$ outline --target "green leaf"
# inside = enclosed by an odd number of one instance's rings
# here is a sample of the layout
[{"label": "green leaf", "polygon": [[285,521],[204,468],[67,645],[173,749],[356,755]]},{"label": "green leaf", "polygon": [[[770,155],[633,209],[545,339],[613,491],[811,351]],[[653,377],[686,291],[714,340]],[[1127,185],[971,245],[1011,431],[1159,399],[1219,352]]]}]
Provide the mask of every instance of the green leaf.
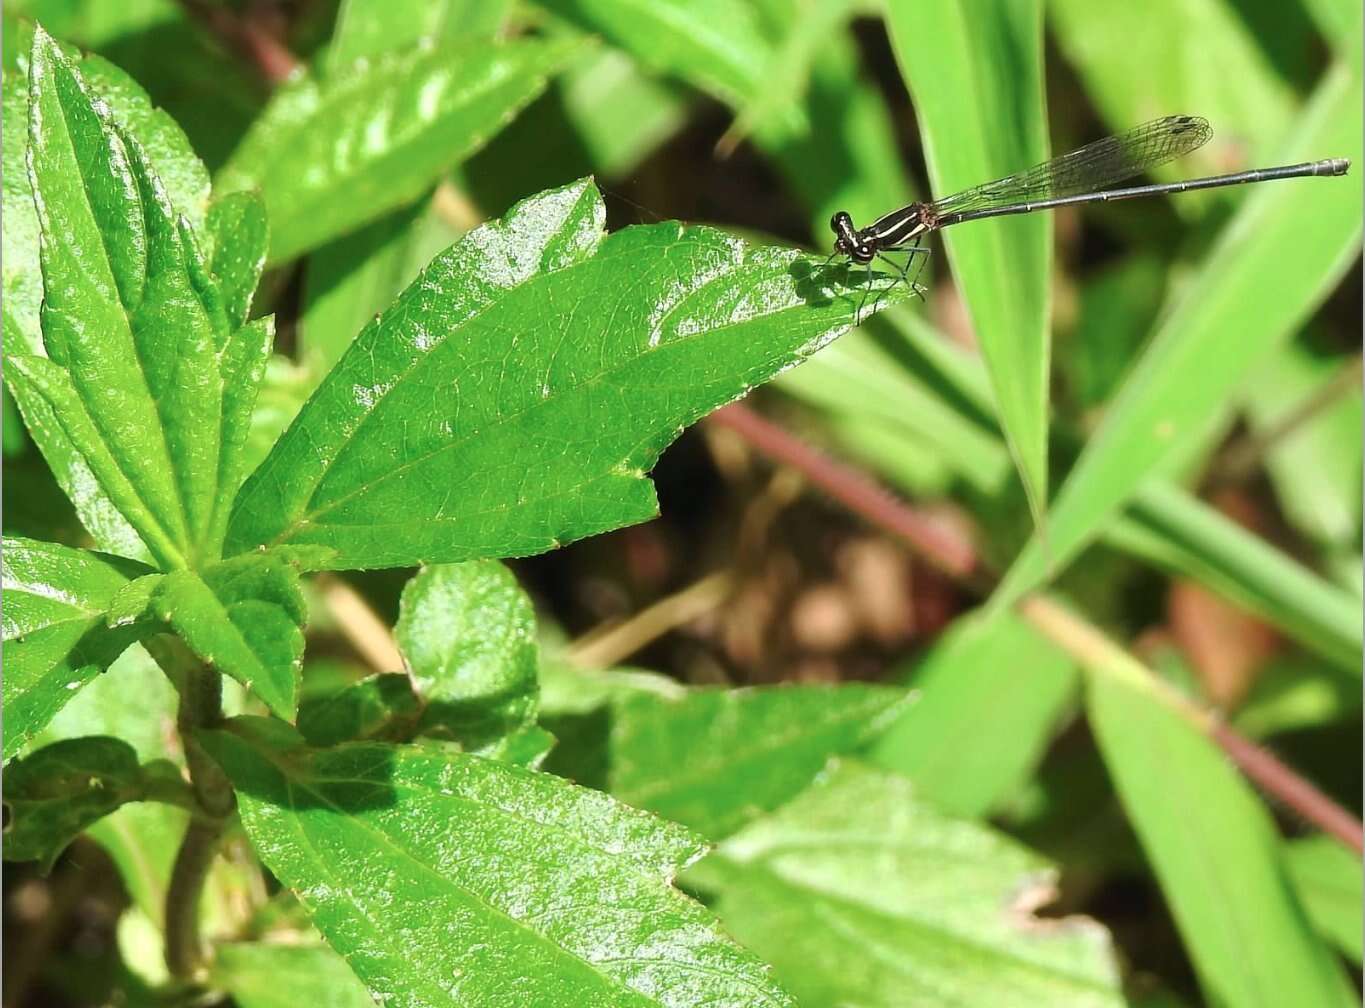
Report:
[{"label": "green leaf", "polygon": [[404,587],[394,636],[410,667],[413,685],[426,706],[422,733],[444,735],[458,741],[467,751],[486,753],[504,737],[535,725],[538,690],[534,608],[510,571],[497,561],[474,561],[456,565],[427,566]]},{"label": "green leaf", "polygon": [[350,741],[408,741],[415,735],[418,721],[422,713],[422,706],[407,675],[400,673],[381,673],[366,677],[325,696],[304,699],[300,706],[297,724],[300,733],[310,745],[324,747]]},{"label": "green leaf", "polygon": [[281,87],[215,182],[219,190],[260,189],[271,225],[270,262],[280,262],[307,251],[417,198],[445,172],[480,146],[543,88],[571,50],[569,46],[529,38],[502,43],[482,42],[456,49],[425,46],[359,63],[322,81],[303,75]]},{"label": "green leaf", "polygon": [[[1089,543],[1154,470],[1169,472],[1203,444],[1208,426],[1215,422],[1257,360],[1282,343],[1329,292],[1360,250],[1362,191],[1351,179],[1324,178],[1255,186],[1159,328],[1060,491],[1051,516],[1046,543],[1036,536],[1014,563],[992,602],[1004,606],[1036,587]],[[1360,164],[1359,74],[1341,63],[1329,69],[1276,163],[1287,163],[1327,156],[1345,156]]]},{"label": "green leaf", "polygon": [[201,736],[237,787],[242,823],[262,861],[296,895],[331,946],[344,956],[374,996],[395,1008],[453,1002],[473,1008],[521,1003],[544,1005],[785,1005],[791,1002],[767,977],[764,965],[726,938],[707,911],[668,886],[678,867],[698,857],[704,848],[688,831],[551,776],[456,752],[451,747],[354,744],[321,751],[293,748],[283,725],[239,718],[231,729]]},{"label": "green leaf", "polygon": [[539,0],[540,4],[591,33],[600,34],[644,66],[679,78],[736,109],[758,95],[763,85],[761,73],[774,49],[764,34],[755,5],[739,0],[653,0],[649,4],[628,0]]},{"label": "green leaf", "polygon": [[715,897],[714,905],[731,932],[774,964],[778,976],[808,1008],[857,1004],[866,1008],[930,1008],[947,1004],[1007,1006],[1119,1006],[1124,1004],[1107,934],[1089,919],[1038,920],[1031,912],[1052,897],[1055,873],[1045,862],[1002,835],[977,824],[948,818],[924,804],[907,779],[850,762],[836,761],[808,791],[778,811],[745,827],[684,878]]},{"label": "green leaf", "polygon": [[137,625],[111,629],[105,626],[104,613],[114,596],[132,578],[146,571],[141,565],[109,556],[33,540],[5,537],[2,554],[5,674],[3,678],[3,754],[7,760],[50,721],[85,683],[108,666],[144,629]]},{"label": "green leaf", "polygon": [[[6,70],[3,88],[4,214],[3,242],[5,353],[45,353],[38,314],[43,291],[39,255],[39,225],[26,164],[28,141],[28,54],[33,38],[32,25],[20,21],[16,32],[6,31],[6,42],[22,48],[17,70]],[[140,87],[113,65],[97,57],[81,57],[72,50],[64,50],[79,66],[88,88],[110,107],[114,116],[137,138],[162,179],[174,205],[195,224],[203,220],[208,191],[208,176],[177,125],[163,112],[155,108]],[[21,406],[25,422],[63,490],[74,503],[81,520],[101,550],[141,560],[152,558],[145,545],[102,490],[88,463],[67,438],[50,407],[30,395]]]},{"label": "green leaf", "polygon": [[210,984],[231,995],[238,1008],[296,1008],[304,1004],[319,1004],[328,1008],[374,1008],[375,1002],[345,960],[326,947],[277,945],[261,943],[229,942],[217,946],[209,977]]},{"label": "green leaf", "polygon": [[1288,872],[1298,896],[1318,932],[1329,939],[1358,966],[1362,959],[1361,907],[1365,892],[1360,859],[1335,838],[1320,834],[1288,842],[1284,851]]},{"label": "green leaf", "polygon": [[[76,69],[40,29],[35,35],[30,84],[30,166],[42,235],[41,252],[44,279],[43,336],[48,356],[68,373],[80,416],[47,389],[44,398],[108,492],[110,480],[126,482],[138,499],[138,507],[119,507],[163,566],[182,566],[208,538],[217,492],[222,385],[216,359],[229,331],[221,300],[185,218],[177,213],[139,144],[93,104]],[[72,427],[93,428],[115,473],[97,464]]]},{"label": "green leaf", "polygon": [[303,630],[307,615],[296,570],[272,556],[254,555],[229,561],[202,571],[178,571],[167,575],[151,600],[156,613],[173,627],[193,652],[255,693],[278,716],[292,721],[297,705],[304,643]]},{"label": "green leaf", "polygon": [[714,840],[727,836],[749,821],[791,799],[807,785],[833,755],[850,752],[873,736],[906,707],[903,690],[851,684],[836,686],[782,686],[724,690],[693,690],[676,697],[641,691],[619,696],[612,705],[608,751],[608,790],[623,801],[683,824]]},{"label": "green leaf", "polygon": [[219,457],[218,494],[214,509],[209,541],[216,554],[224,537],[236,494],[257,458],[250,442],[256,419],[256,406],[265,377],[275,336],[273,316],[267,316],[248,323],[235,330],[229,338],[220,359],[223,382],[221,446]]},{"label": "green leaf", "polygon": [[[942,196],[1022,170],[1047,158],[1047,139],[1042,72],[1042,0],[1019,0],[996,9],[958,0],[935,3],[895,3],[887,6],[887,18],[897,59],[914,100],[933,192]],[[992,381],[999,417],[1037,523],[1042,528],[1047,498],[1047,425],[1051,251],[1050,220],[1046,215],[1024,215],[955,227],[944,233],[944,243]]]},{"label": "green leaf", "polygon": [[1233,1008],[1306,1004],[1327,1006],[1353,1004],[1359,999],[1311,927],[1290,886],[1273,822],[1250,788],[1206,737],[1144,689],[1099,669],[1089,680],[1089,715],[1107,767],[1157,877],[1208,1001]]},{"label": "green leaf", "polygon": [[234,327],[243,326],[248,318],[253,297],[263,269],[268,245],[268,225],[264,205],[257,194],[246,191],[230,193],[216,201],[208,208],[207,229],[212,238],[213,255],[210,268],[219,285],[230,324]]},{"label": "green leaf", "polygon": [[907,682],[918,696],[868,749],[868,760],[913,779],[919,796],[951,814],[973,819],[988,816],[1017,791],[1036,767],[1075,696],[1079,676],[1074,661],[1025,622],[1007,611],[995,616],[976,614],[959,619],[935,644]]},{"label": "green leaf", "polygon": [[133,748],[119,738],[90,736],[53,743],[5,766],[4,802],[7,819],[4,838],[4,858],[11,861],[39,860],[42,872],[47,873],[68,844],[97,821],[128,802],[140,801],[155,795],[164,797],[177,787],[185,791],[184,801],[192,800],[176,767],[164,761],[142,767]]},{"label": "green leaf", "polygon": [[326,73],[345,72],[357,61],[424,42],[448,45],[494,37],[511,7],[510,0],[342,0],[337,11],[335,29],[326,53]]},{"label": "green leaf", "polygon": [[653,516],[658,507],[645,471],[683,427],[822,347],[850,326],[859,299],[856,288],[833,298],[813,280],[810,261],[792,251],[752,247],[714,230],[671,223],[631,228],[602,239],[603,204],[587,180],[526,200],[499,222],[483,226],[437,258],[386,313],[363,331],[238,497],[229,532],[230,553],[265,545],[294,548],[301,562],[316,568],[367,568],[526,555]]}]

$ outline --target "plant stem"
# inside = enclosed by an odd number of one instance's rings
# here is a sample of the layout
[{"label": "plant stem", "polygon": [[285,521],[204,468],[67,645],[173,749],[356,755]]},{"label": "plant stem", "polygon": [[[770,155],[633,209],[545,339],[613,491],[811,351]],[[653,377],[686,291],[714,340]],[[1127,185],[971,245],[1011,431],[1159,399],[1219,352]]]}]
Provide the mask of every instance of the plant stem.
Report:
[{"label": "plant stem", "polygon": [[146,642],[149,650],[178,689],[180,696],[177,723],[197,808],[190,821],[176,855],[165,903],[165,961],[171,976],[181,980],[195,980],[203,962],[199,911],[203,889],[228,820],[236,805],[230,781],[199,743],[196,730],[217,724],[223,719],[221,674],[195,657],[177,637],[161,636]]}]

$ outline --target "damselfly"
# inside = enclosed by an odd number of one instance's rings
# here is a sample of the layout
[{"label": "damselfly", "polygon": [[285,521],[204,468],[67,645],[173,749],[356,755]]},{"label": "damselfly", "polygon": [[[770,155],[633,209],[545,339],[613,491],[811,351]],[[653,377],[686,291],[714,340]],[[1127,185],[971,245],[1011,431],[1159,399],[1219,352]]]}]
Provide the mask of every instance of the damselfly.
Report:
[{"label": "damselfly", "polygon": [[[856,229],[848,212],[838,211],[830,221],[836,240],[832,257],[845,254],[851,263],[866,266],[870,290],[873,260],[882,259],[899,273],[890,286],[905,281],[915,253],[928,253],[922,242],[929,233],[957,223],[1067,206],[1306,176],[1337,176],[1346,174],[1350,161],[1338,158],[1212,176],[1178,182],[1106,189],[1198,149],[1209,140],[1213,133],[1205,118],[1176,114],[1150,121],[1125,133],[1101,139],[1026,170],[931,202],[917,202],[884,215],[865,228]],[[909,255],[903,266],[886,257],[890,251]],[[910,282],[916,293],[923,293],[914,280]]]}]

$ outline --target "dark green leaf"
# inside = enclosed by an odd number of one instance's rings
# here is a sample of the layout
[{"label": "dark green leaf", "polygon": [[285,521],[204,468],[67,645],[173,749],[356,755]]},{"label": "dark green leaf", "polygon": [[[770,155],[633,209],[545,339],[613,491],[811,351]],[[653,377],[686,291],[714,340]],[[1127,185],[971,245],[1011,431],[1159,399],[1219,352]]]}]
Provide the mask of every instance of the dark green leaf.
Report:
[{"label": "dark green leaf", "polygon": [[[602,239],[602,200],[589,181],[526,200],[499,223],[483,226],[436,259],[390,310],[363,331],[239,495],[229,533],[229,551],[240,552],[262,545],[296,547],[301,561],[313,567],[365,568],[532,554],[574,539],[645,519],[657,512],[653,489],[643,473],[684,426],[817,350],[849,327],[860,297],[857,289],[835,296],[809,275],[810,261],[789,250],[750,247],[715,230],[672,223],[629,228]],[[883,306],[905,295],[900,290],[882,299]]]},{"label": "dark green leaf", "polygon": [[1357,997],[1328,950],[1311,928],[1289,882],[1274,825],[1263,806],[1217,748],[1191,724],[1149,692],[1103,669],[1089,680],[1089,713],[1105,762],[1157,876],[1209,1001],[1234,1008],[1296,1004],[1329,1006],[1359,1003]]},{"label": "dark green leaf", "polygon": [[417,198],[446,171],[478,147],[542,88],[570,51],[565,45],[526,38],[504,43],[483,42],[454,49],[425,46],[358,63],[322,82],[305,75],[282,86],[216,181],[220,190],[258,188],[265,200],[271,227],[270,261],[289,259]]},{"label": "dark green leaf", "polygon": [[104,670],[141,632],[141,626],[105,627],[104,613],[113,598],[129,580],[148,570],[133,562],[65,546],[6,537],[0,557],[3,573],[4,674],[3,679],[3,752],[6,759],[20,750],[90,678]]},{"label": "dark green leaf", "polygon": [[421,704],[407,675],[400,673],[381,673],[364,678],[328,695],[304,700],[300,706],[297,728],[310,745],[325,747],[349,741],[385,740],[406,741],[414,735],[417,722],[422,712]]},{"label": "dark green leaf", "polygon": [[489,560],[428,567],[411,580],[403,592],[395,635],[410,668],[413,684],[425,707],[421,732],[454,738],[468,751],[486,753],[506,736],[534,726],[538,691],[534,608],[510,571],[498,562]]},{"label": "dark green leaf", "polygon": [[186,802],[192,799],[175,766],[164,761],[142,767],[133,748],[118,738],[91,736],[52,743],[6,766],[4,796],[6,819],[3,848],[6,861],[38,860],[45,873],[70,842],[91,825],[127,802],[143,800],[154,794],[165,797],[179,787]]},{"label": "dark green leaf", "polygon": [[[1047,157],[1047,136],[1043,97],[1041,0],[1018,0],[996,8],[959,0],[930,3],[892,3],[886,8],[893,45],[914,101],[934,193],[943,196],[1029,167]],[[1051,261],[1050,221],[1047,215],[1025,215],[946,230],[944,241],[994,388],[998,413],[1036,520],[1041,526],[1047,498],[1047,414],[1050,349],[1048,328]]]},{"label": "dark green leaf", "polygon": [[326,947],[276,945],[260,943],[229,942],[217,946],[209,979],[212,985],[230,994],[238,1008],[298,1008],[304,1004],[319,1008],[374,1008],[375,1002],[345,960]]},{"label": "dark green leaf", "polygon": [[296,570],[273,557],[257,555],[235,559],[200,572],[178,571],[167,575],[152,599],[156,613],[172,626],[198,656],[253,691],[277,715],[291,721],[296,710],[304,646],[303,629],[307,616]]},{"label": "dark green leaf", "polygon": [[921,801],[909,780],[850,762],[836,762],[809,790],[779,811],[750,824],[684,877],[716,897],[714,904],[729,930],[769,960],[806,1008],[920,1008],[961,1005],[1117,1008],[1124,1003],[1107,933],[1086,919],[1038,920],[1031,912],[1052,898],[1054,873],[1046,863],[1002,835],[972,822],[947,818]]},{"label": "dark green leaf", "polygon": [[298,897],[327,941],[346,958],[373,996],[396,1008],[455,1003],[474,1008],[512,1004],[561,1005],[787,1005],[791,1001],[770,982],[763,965],[724,936],[708,912],[667,885],[678,867],[698,857],[704,845],[688,831],[556,778],[436,746],[390,746],[364,742],[321,751],[293,748],[284,725],[240,718],[230,730],[204,734],[204,741],[235,783],[243,825],[262,860]]},{"label": "dark green leaf", "polygon": [[1073,704],[1079,674],[1073,660],[1011,612],[1003,612],[993,617],[962,617],[919,664],[909,684],[918,696],[884,731],[869,750],[869,760],[913,779],[919,795],[952,814],[974,819],[991,814],[1024,783],[1040,759],[1067,707]]},{"label": "dark green leaf", "polygon": [[212,204],[208,210],[207,227],[212,239],[213,255],[210,268],[218,282],[230,324],[238,328],[246,322],[263,267],[268,246],[268,224],[263,203],[255,192],[244,191],[230,193]]},{"label": "dark green leaf", "polygon": [[1362,959],[1361,909],[1365,894],[1360,858],[1335,838],[1320,834],[1289,842],[1285,849],[1288,871],[1299,897],[1316,929],[1335,944],[1359,966]]}]

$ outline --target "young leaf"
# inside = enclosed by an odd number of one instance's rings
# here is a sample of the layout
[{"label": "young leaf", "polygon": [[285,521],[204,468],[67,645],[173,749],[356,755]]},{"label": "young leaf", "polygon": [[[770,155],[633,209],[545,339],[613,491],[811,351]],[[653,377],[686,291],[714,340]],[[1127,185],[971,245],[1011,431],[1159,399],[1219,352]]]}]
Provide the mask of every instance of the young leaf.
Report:
[{"label": "young leaf", "polygon": [[[30,61],[30,172],[40,224],[44,293],[42,324],[46,353],[69,377],[69,390],[49,376],[42,395],[107,492],[115,482],[137,498],[133,509],[118,505],[163,566],[176,567],[197,556],[209,534],[217,497],[223,387],[217,358],[230,332],[223,304],[186,219],[177,212],[139,143],[108,118],[107,108],[93,101],[75,67],[39,28]],[[91,432],[98,444],[81,443]]]},{"label": "young leaf", "polygon": [[751,823],[684,876],[711,896],[728,929],[774,964],[779,977],[808,1008],[854,1004],[871,1008],[928,1008],[944,1004],[1116,1008],[1124,1004],[1107,933],[1088,919],[1037,920],[1031,911],[1051,897],[1054,872],[1045,862],[1000,834],[975,823],[945,817],[921,801],[909,780],[851,762],[836,761],[809,790],[775,813]]},{"label": "young leaf", "polygon": [[870,746],[868,760],[913,779],[920,796],[953,815],[976,819],[993,813],[1029,777],[1050,741],[1066,708],[1074,703],[1079,674],[1075,662],[1013,613],[1002,612],[993,616],[977,614],[959,619],[923,660],[907,682],[918,695]]},{"label": "young leaf", "polygon": [[534,608],[512,574],[504,565],[492,560],[426,567],[404,587],[395,635],[411,670],[413,685],[425,705],[422,733],[453,737],[467,751],[488,754],[504,737],[534,726],[538,691]]},{"label": "young leaf", "polygon": [[237,789],[241,821],[262,861],[294,892],[330,945],[344,956],[375,997],[397,1008],[453,1003],[479,1008],[524,1003],[542,1005],[788,1005],[791,1001],[768,979],[764,965],[727,939],[706,910],[668,886],[677,869],[700,855],[704,845],[688,831],[556,778],[439,747],[358,743],[320,751],[299,748],[284,725],[239,718],[227,730],[202,734],[205,745],[226,770]]},{"label": "young leaf", "polygon": [[213,256],[209,268],[218,282],[229,321],[234,328],[243,326],[249,314],[252,300],[264,265],[268,242],[268,225],[264,206],[256,192],[241,191],[228,194],[211,205],[208,212],[207,229],[212,238]]},{"label": "young leaf", "polygon": [[1296,1004],[1332,1006],[1359,1002],[1331,954],[1311,928],[1288,880],[1274,824],[1245,781],[1235,772],[1218,749],[1193,726],[1147,693],[1110,674],[1095,674],[1088,683],[1089,714],[1104,760],[1157,876],[1209,1001],[1234,1008]]},{"label": "young leaf", "polygon": [[[714,230],[671,223],[628,228],[602,239],[603,203],[589,180],[525,200],[502,221],[483,226],[437,258],[386,313],[362,332],[238,496],[227,539],[229,553],[264,545],[294,548],[301,562],[316,568],[367,568],[526,555],[653,516],[657,503],[644,472],[684,426],[819,349],[850,326],[862,295],[858,288],[833,296],[795,251],[752,247]],[[906,295],[899,289],[881,299],[884,306]]]},{"label": "young leaf", "polygon": [[173,764],[162,761],[142,767],[133,748],[119,738],[90,736],[52,743],[5,767],[4,803],[7,820],[4,837],[4,858],[11,861],[38,860],[45,874],[68,844],[87,828],[127,802],[140,801],[152,796],[169,797],[177,787],[184,790],[184,801],[192,801],[187,788]]},{"label": "young leaf", "polygon": [[[38,220],[26,164],[29,119],[28,52],[32,44],[33,26],[21,21],[16,32],[6,31],[6,41],[21,48],[17,70],[6,70],[3,88],[3,187],[3,305],[6,354],[45,353],[38,314],[42,295]],[[64,50],[78,64],[87,84],[139,140],[164,182],[173,204],[195,224],[202,220],[208,193],[208,175],[174,120],[153,106],[141,88],[117,68],[99,58]],[[20,404],[26,425],[98,549],[139,560],[152,559],[145,544],[102,489],[85,457],[72,445],[47,402],[30,395]]]},{"label": "young leaf", "polygon": [[319,1004],[328,1008],[374,1008],[375,1002],[345,960],[325,946],[293,946],[261,943],[229,942],[217,946],[209,978],[211,984],[231,995],[238,1008],[295,1008],[307,1004]]},{"label": "young leaf", "polygon": [[145,629],[137,624],[111,629],[105,625],[104,613],[114,596],[130,579],[148,571],[137,563],[59,545],[6,537],[0,555],[0,568],[3,572],[3,612],[5,673],[3,677],[3,752],[5,760],[20,750],[88,680],[105,669]]},{"label": "young leaf", "polygon": [[307,616],[296,570],[272,556],[247,556],[200,571],[178,571],[167,575],[151,600],[157,614],[175,629],[197,655],[252,690],[276,715],[292,721],[296,710],[304,646],[303,629]]},{"label": "young leaf", "polygon": [[710,839],[724,838],[763,812],[772,810],[802,791],[832,755],[850,752],[876,733],[906,707],[904,690],[852,684],[837,686],[786,686],[725,690],[694,690],[674,699],[645,691],[618,699],[612,708],[608,755],[608,788],[621,801],[691,827]]},{"label": "young leaf", "polygon": [[1358,966],[1362,959],[1361,907],[1365,896],[1365,886],[1360,859],[1337,839],[1319,834],[1288,842],[1284,851],[1288,871],[1300,900],[1318,932],[1330,940]]},{"label": "young leaf", "polygon": [[282,86],[217,179],[217,190],[260,189],[271,226],[270,262],[284,261],[414,200],[445,172],[474,150],[541,90],[569,53],[565,44],[525,38],[503,43],[481,42],[456,49],[425,46],[354,64],[346,73],[334,73],[322,82],[305,75]]},{"label": "young leaf", "polygon": [[[995,9],[957,0],[934,3],[894,3],[886,8],[893,46],[915,102],[934,194],[940,197],[1024,169],[1047,157],[1047,139],[1042,76],[1042,0],[1020,0]],[[1047,425],[1051,246],[1047,215],[1023,215],[944,231],[944,242],[990,374],[1000,419],[1037,523],[1042,526],[1047,496]]]},{"label": "young leaf", "polygon": [[[1045,542],[1036,536],[1013,563],[991,604],[1005,606],[1036,587],[1089,543],[1146,478],[1191,456],[1254,364],[1295,330],[1360,253],[1362,190],[1350,178],[1327,178],[1252,187],[1176,306],[1167,314],[1058,494]],[[1359,163],[1362,126],[1355,111],[1360,99],[1360,70],[1340,62],[1328,71],[1275,163],[1287,163],[1325,156],[1346,156]],[[1282,254],[1287,246],[1297,250],[1293,257]]]}]

